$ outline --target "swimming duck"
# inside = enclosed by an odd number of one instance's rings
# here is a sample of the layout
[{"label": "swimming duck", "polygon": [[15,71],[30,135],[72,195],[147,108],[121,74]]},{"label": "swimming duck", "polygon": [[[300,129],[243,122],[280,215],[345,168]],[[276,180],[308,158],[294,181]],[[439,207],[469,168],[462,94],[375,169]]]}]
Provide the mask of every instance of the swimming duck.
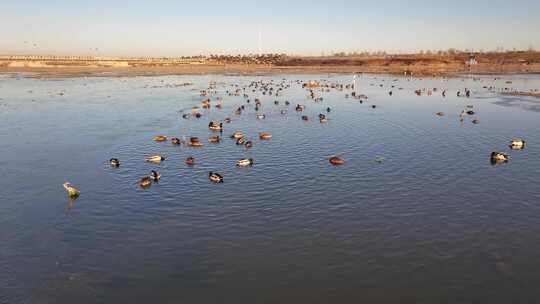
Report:
[{"label": "swimming duck", "polygon": [[345,162],[342,158],[335,156],[329,158],[329,162],[333,165],[337,166],[338,165],[343,165]]},{"label": "swimming duck", "polygon": [[327,113],[331,112],[331,108],[329,107],[327,107],[326,112],[329,112]]},{"label": "swimming duck", "polygon": [[328,122],[328,117],[327,119],[326,115],[322,114],[319,114],[319,117],[320,123],[324,123]]},{"label": "swimming duck", "polygon": [[244,145],[245,143],[245,139],[243,136],[242,138],[238,138],[236,142],[236,145]]},{"label": "swimming duck", "polygon": [[272,138],[272,134],[268,132],[263,132],[259,133],[259,138],[262,140],[268,140]]},{"label": "swimming duck", "polygon": [[158,155],[154,155],[147,158],[146,159],[147,162],[158,164],[165,160],[166,158],[162,156]]},{"label": "swimming duck", "polygon": [[275,100],[277,101],[274,101],[275,106],[276,105],[279,105],[279,101]]},{"label": "swimming duck", "polygon": [[150,176],[149,176],[152,180],[156,182],[160,180],[161,176],[160,173],[154,170],[152,170]]},{"label": "swimming duck", "polygon": [[223,176],[217,173],[211,172],[209,172],[209,178],[212,182],[217,183],[223,183]]},{"label": "swimming duck", "polygon": [[294,109],[298,112],[299,112],[303,111],[305,108],[305,106],[304,105],[297,104],[296,108]]},{"label": "swimming duck", "polygon": [[231,123],[231,119],[229,118],[225,118],[224,121],[226,123]]},{"label": "swimming duck", "polygon": [[290,105],[290,102],[289,101],[285,101],[285,105],[288,105],[286,106]]},{"label": "swimming duck", "polygon": [[281,110],[280,114],[281,112],[281,115],[286,115],[287,114],[287,110]]},{"label": "swimming duck", "polygon": [[244,136],[244,134],[240,131],[236,131],[238,132],[234,132],[231,136],[231,138],[237,139],[245,137]]},{"label": "swimming duck", "polygon": [[196,165],[195,164],[195,158],[190,156],[191,157],[187,157],[185,161],[186,164],[190,166]]},{"label": "swimming duck", "polygon": [[63,185],[64,188],[67,192],[69,197],[74,199],[80,196],[80,191],[71,184],[69,182],[65,182]]},{"label": "swimming duck", "polygon": [[219,143],[221,139],[220,140],[220,136],[216,135],[217,136],[212,136],[209,138],[209,142],[212,143]]},{"label": "swimming duck", "polygon": [[209,129],[213,131],[223,131],[223,123],[220,123],[212,121],[212,122],[209,123]]},{"label": "swimming duck", "polygon": [[178,138],[174,137],[171,139],[171,143],[174,145],[181,145],[181,140]]},{"label": "swimming duck", "polygon": [[246,141],[245,144],[246,149],[247,148],[251,148],[253,145],[252,141]]},{"label": "swimming duck", "polygon": [[509,147],[514,150],[521,150],[525,148],[526,144],[526,143],[523,139],[515,138],[517,139],[512,139],[511,143],[510,143]]},{"label": "swimming duck", "polygon": [[370,106],[374,109],[376,108],[376,105],[374,105]]},{"label": "swimming duck", "polygon": [[444,116],[444,113],[442,112],[437,112],[436,115],[439,116]]},{"label": "swimming duck", "polygon": [[189,119],[191,115],[189,114],[183,114],[182,117],[184,119]]},{"label": "swimming duck", "polygon": [[197,118],[201,118],[202,116],[202,114],[200,113],[196,113],[195,116]]},{"label": "swimming duck", "polygon": [[304,121],[308,121],[309,120],[308,116],[304,115],[300,118]]},{"label": "swimming duck", "polygon": [[111,167],[115,167],[116,168],[120,166],[120,161],[116,158],[112,158],[111,157],[110,162]]},{"label": "swimming duck", "polygon": [[148,176],[144,177],[139,181],[139,186],[143,188],[149,188],[152,184],[152,178]]},{"label": "swimming duck", "polygon": [[162,142],[167,141],[167,137],[166,136],[160,135],[161,136],[156,136],[152,139],[157,142]]},{"label": "swimming duck", "polygon": [[238,161],[237,161],[236,165],[241,167],[252,166],[254,162],[253,163],[253,159],[249,158],[250,159],[242,159]]},{"label": "swimming duck", "polygon": [[502,152],[492,152],[491,155],[491,160],[492,164],[503,163],[505,163],[509,161],[509,156],[506,154]]},{"label": "swimming duck", "polygon": [[191,136],[190,141],[188,145],[192,147],[202,147],[203,145],[200,141],[198,137],[192,137]]},{"label": "swimming duck", "polygon": [[475,119],[471,121],[473,122],[471,123],[475,124],[479,124],[481,122],[477,119]]},{"label": "swimming duck", "polygon": [[265,119],[266,115],[265,117],[265,114],[263,114],[257,113],[256,116],[257,119]]}]

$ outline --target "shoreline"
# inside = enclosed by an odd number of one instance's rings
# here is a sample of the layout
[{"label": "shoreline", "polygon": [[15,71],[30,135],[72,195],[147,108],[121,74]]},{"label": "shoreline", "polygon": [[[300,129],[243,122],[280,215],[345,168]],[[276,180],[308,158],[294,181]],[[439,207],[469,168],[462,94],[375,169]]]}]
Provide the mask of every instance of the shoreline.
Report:
[{"label": "shoreline", "polygon": [[540,74],[540,65],[525,70],[520,66],[485,65],[474,69],[470,72],[461,67],[449,66],[373,66],[339,65],[293,66],[226,64],[228,65],[188,65],[166,66],[121,67],[92,67],[76,66],[66,67],[62,66],[40,67],[0,67],[0,74],[19,74],[29,78],[63,78],[86,77],[125,77],[148,76],[187,75],[206,75],[210,74],[221,75],[233,75],[244,76],[293,74],[304,75],[331,74],[378,74],[402,76],[431,77],[459,77],[465,75],[506,75],[529,74]]}]

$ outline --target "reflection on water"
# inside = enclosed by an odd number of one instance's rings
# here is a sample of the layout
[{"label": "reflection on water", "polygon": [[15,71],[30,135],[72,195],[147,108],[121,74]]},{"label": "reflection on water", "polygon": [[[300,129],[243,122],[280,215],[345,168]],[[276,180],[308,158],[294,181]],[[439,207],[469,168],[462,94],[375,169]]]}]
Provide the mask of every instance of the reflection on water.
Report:
[{"label": "reflection on water", "polygon": [[[412,79],[364,75],[357,78],[358,91],[370,98],[362,104],[334,90],[322,93],[323,101],[315,104],[295,81],[322,80],[344,84],[352,82],[351,76],[318,75],[314,76],[228,77],[210,76],[184,76],[40,80],[0,76],[0,166],[4,178],[0,206],[0,302],[15,303],[193,302],[200,303],[233,302],[237,303],[280,302],[313,303],[343,302],[418,303],[536,302],[540,263],[536,256],[540,249],[540,191],[536,185],[540,175],[540,119],[534,98],[501,96],[483,86],[504,87],[509,78],[519,90],[540,88],[538,76],[487,77],[456,79]],[[245,99],[225,94],[232,84],[246,85],[255,80],[281,82],[283,77],[290,86],[280,97],[260,95],[265,119],[255,119],[255,104],[249,103],[241,117],[232,114]],[[202,119],[182,119],[181,113],[204,100],[198,93],[214,81],[223,100],[223,109],[204,110]],[[231,117],[220,144],[207,144],[209,121]],[[183,139],[198,137],[205,143],[201,150],[152,140],[157,134]],[[138,182],[155,169],[163,177],[149,189],[141,189]],[[509,163],[492,167],[489,156],[494,150],[510,154]],[[61,186],[67,179],[82,191],[77,201],[70,200]],[[242,130],[255,145],[247,150],[228,136]],[[473,125],[471,116],[460,123],[460,112],[471,104],[480,123]],[[527,140],[527,148],[514,152],[507,146],[515,136]],[[416,96],[414,89],[435,88],[448,90],[446,99],[438,92]],[[208,180],[208,171],[223,172],[225,183],[215,185]],[[145,162],[146,157],[159,154],[168,158],[159,164]],[[347,162],[336,168],[327,159],[337,154]],[[237,168],[237,160],[254,158],[253,167]],[[456,91],[472,90],[471,98],[457,98]],[[111,157],[119,158],[123,164],[115,169],[108,164]],[[269,142],[257,139],[260,132],[272,132]],[[317,115],[325,112],[329,122],[320,124]],[[184,163],[188,156],[197,158],[194,167]],[[295,104],[306,104],[304,112],[294,112]],[[174,85],[192,82],[191,86]]]}]

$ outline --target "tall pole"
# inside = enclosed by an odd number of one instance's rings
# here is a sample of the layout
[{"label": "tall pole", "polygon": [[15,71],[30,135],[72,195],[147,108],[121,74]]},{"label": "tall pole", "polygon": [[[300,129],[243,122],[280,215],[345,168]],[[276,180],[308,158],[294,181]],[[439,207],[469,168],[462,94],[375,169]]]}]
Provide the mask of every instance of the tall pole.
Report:
[{"label": "tall pole", "polygon": [[262,54],[262,34],[260,26],[259,25],[258,40],[258,46],[259,56],[263,55]]}]

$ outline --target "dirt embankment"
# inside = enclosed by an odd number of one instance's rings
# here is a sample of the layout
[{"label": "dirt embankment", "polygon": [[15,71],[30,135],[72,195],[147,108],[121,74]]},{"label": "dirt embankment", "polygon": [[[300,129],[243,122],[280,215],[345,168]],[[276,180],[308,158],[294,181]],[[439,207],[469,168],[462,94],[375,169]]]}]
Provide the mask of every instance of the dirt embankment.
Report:
[{"label": "dirt embankment", "polygon": [[476,73],[540,73],[540,52],[512,52],[510,53],[500,53],[468,54],[464,53],[449,55],[404,55],[370,56],[328,57],[289,57],[277,64],[277,66],[286,67],[341,67],[345,66],[350,67],[355,67],[359,72],[380,73],[430,75],[428,74],[442,75],[471,72]]},{"label": "dirt embankment", "polygon": [[81,66],[68,62],[61,65],[44,67],[37,65],[27,65],[15,66],[3,65],[0,61],[0,73],[14,72],[19,73],[31,73],[35,77],[67,77],[90,76],[116,76],[206,74],[238,74],[242,75],[265,74],[283,74],[287,73],[306,74],[335,73],[374,73],[418,75],[452,75],[471,72],[477,74],[540,73],[540,52],[513,52],[509,53],[461,54],[445,55],[403,55],[369,56],[325,57],[298,57],[282,56],[270,63],[264,64],[249,64],[237,60],[229,62],[227,59],[209,60],[202,64],[177,64],[168,62],[163,64],[139,64],[100,66],[91,65]]}]

